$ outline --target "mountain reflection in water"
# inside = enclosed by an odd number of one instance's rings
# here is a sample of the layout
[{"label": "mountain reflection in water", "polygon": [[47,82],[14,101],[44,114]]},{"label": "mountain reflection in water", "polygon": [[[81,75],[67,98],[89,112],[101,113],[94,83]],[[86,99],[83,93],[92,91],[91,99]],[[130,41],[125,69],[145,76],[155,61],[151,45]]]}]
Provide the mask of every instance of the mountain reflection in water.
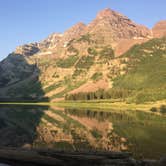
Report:
[{"label": "mountain reflection in water", "polygon": [[92,110],[68,109],[44,106],[28,106],[0,105],[0,146],[14,147],[39,148],[52,148],[58,150],[86,150],[90,151],[94,150],[131,151],[136,157],[157,158],[166,153],[166,117],[139,111],[117,111],[113,110],[107,111]]}]

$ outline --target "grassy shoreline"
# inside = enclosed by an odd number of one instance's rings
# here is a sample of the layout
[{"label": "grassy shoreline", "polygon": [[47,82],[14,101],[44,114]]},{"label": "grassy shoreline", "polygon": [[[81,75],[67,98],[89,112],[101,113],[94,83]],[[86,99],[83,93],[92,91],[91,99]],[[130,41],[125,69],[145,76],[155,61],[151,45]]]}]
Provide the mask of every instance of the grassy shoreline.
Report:
[{"label": "grassy shoreline", "polygon": [[159,101],[155,102],[150,102],[141,104],[129,103],[124,102],[119,100],[95,100],[85,101],[81,100],[79,101],[68,101],[50,102],[0,102],[0,105],[38,105],[45,106],[43,105],[53,106],[64,107],[77,108],[100,109],[107,110],[111,109],[128,110],[133,110],[148,111],[153,107],[159,108],[161,105],[166,104],[166,100]]}]

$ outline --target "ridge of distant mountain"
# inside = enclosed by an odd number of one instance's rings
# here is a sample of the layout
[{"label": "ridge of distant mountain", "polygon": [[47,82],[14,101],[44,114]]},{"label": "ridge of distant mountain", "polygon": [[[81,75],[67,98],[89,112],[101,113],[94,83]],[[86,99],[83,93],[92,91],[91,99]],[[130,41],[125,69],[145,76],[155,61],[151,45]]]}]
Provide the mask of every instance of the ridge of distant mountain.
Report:
[{"label": "ridge of distant mountain", "polygon": [[[83,23],[78,23],[69,29],[67,30],[62,34],[58,33],[54,33],[44,40],[38,43],[32,43],[17,47],[15,52],[18,53],[28,55],[32,55],[38,52],[42,52],[44,50],[55,50],[55,51],[61,47],[65,47],[68,43],[70,41],[73,39],[79,38],[82,36],[80,35],[90,34],[95,42],[96,42],[101,45],[111,45],[116,50],[118,55],[123,53],[129,49],[133,44],[144,42],[154,37],[161,37],[166,36],[165,28],[166,26],[166,21],[161,21],[157,23],[156,24],[151,30],[146,27],[142,25],[139,25],[135,23],[131,20],[125,16],[108,8],[106,8],[98,13],[96,17],[92,22],[87,25]],[[119,51],[123,43],[126,47]]]}]

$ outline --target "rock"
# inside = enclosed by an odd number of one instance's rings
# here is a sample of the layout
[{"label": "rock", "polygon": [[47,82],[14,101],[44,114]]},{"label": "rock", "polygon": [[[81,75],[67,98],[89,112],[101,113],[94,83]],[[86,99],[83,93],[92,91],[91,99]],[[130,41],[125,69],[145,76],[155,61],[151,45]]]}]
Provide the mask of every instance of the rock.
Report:
[{"label": "rock", "polygon": [[161,21],[155,24],[155,25],[152,30],[153,34],[154,37],[158,38],[166,36],[166,20],[162,20],[164,21]]},{"label": "rock", "polygon": [[17,47],[14,53],[16,54],[20,54],[26,56],[31,56],[38,52],[39,50],[38,43],[29,43],[31,44],[26,44],[22,46]]},{"label": "rock", "polygon": [[161,157],[161,159],[159,161],[159,166],[166,166],[166,156],[165,156]]},{"label": "rock", "polygon": [[32,145],[27,143],[28,144],[25,144],[21,147],[24,149],[28,149],[29,151],[32,147]]},{"label": "rock", "polygon": [[104,42],[108,44],[110,44],[110,42],[114,45],[115,45],[122,39],[132,39],[143,38],[147,38],[152,35],[151,34],[150,30],[146,27],[141,25],[136,24],[128,18],[125,16],[121,14],[110,9],[107,9],[100,11],[97,15],[96,19],[90,23],[87,27],[87,32],[91,34],[95,34],[96,40],[98,37],[98,40],[102,38],[103,38]]},{"label": "rock", "polygon": [[66,31],[64,32],[63,41],[64,42],[68,42],[73,39],[78,37],[83,34],[86,27],[86,25],[85,24],[80,22],[81,23],[78,23]]},{"label": "rock", "polygon": [[145,159],[147,160],[143,160],[140,165],[141,166],[157,166],[158,164],[159,163],[155,160],[153,160]]},{"label": "rock", "polygon": [[64,34],[58,33],[54,33],[50,35],[46,38],[46,39],[38,43],[40,50],[43,50],[51,48],[55,48],[61,39],[63,35]]},{"label": "rock", "polygon": [[13,149],[7,148],[2,148],[4,149],[0,149],[0,162],[12,164],[19,166],[20,165],[35,165],[45,165],[49,166],[53,165],[58,166],[64,166],[62,165],[69,166],[98,166],[136,166],[138,165],[135,159],[131,158],[130,154],[129,153],[117,152],[69,152],[60,151],[42,150],[31,150],[19,149],[11,148]]}]

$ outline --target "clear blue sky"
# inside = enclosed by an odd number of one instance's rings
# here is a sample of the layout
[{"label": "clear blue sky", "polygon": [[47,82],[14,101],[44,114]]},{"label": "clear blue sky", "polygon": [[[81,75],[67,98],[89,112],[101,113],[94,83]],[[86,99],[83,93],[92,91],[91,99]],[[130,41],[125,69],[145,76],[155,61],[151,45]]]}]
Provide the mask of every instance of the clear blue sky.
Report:
[{"label": "clear blue sky", "polygon": [[81,22],[88,23],[95,18],[97,12],[105,8],[110,8],[124,14],[139,24],[143,24],[151,28],[157,21],[166,19],[166,0],[0,0],[0,60],[5,57],[14,50],[16,46],[35,41],[39,41],[45,38],[50,34],[54,32],[62,32],[70,27],[77,22]]}]

